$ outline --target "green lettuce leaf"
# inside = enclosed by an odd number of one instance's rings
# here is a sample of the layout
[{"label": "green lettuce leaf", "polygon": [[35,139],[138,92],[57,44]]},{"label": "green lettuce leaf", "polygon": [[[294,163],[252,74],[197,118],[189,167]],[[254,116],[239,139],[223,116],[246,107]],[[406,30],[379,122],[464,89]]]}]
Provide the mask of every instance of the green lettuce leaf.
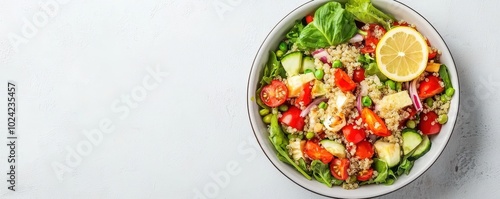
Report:
[{"label": "green lettuce leaf", "polygon": [[345,10],[339,2],[329,2],[316,10],[313,22],[307,25],[301,32],[297,42],[299,47],[303,49],[313,49],[336,45],[344,43],[354,36],[358,30],[355,23],[353,15]]},{"label": "green lettuce leaf", "polygon": [[314,178],[319,182],[320,182],[328,186],[328,187],[332,187],[332,178],[330,170],[328,165],[318,160],[314,160],[311,164],[311,169],[313,173]]},{"label": "green lettuce leaf", "polygon": [[396,19],[392,16],[387,14],[374,7],[370,0],[348,0],[346,4],[346,10],[353,14],[355,16],[356,20],[360,21],[364,23],[377,23],[381,25],[387,30],[391,29],[391,24],[390,22],[395,20]]}]

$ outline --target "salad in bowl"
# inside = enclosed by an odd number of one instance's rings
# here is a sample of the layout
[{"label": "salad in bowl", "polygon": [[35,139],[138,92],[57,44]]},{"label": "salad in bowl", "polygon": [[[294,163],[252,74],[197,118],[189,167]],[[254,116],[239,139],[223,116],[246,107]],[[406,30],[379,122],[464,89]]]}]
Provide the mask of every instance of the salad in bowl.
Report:
[{"label": "salad in bowl", "polygon": [[[412,169],[434,147],[434,141],[438,142],[439,151],[433,151],[432,163],[426,162],[426,169],[433,163],[446,144],[453,127],[446,123],[455,122],[458,105],[456,73],[451,55],[439,36],[439,46],[434,46],[433,42],[437,38],[430,39],[420,29],[420,24],[425,24],[425,32],[430,32],[428,22],[413,21],[420,16],[416,15],[408,19],[404,18],[405,13],[394,15],[378,8],[369,0],[349,0],[344,3],[333,1],[320,1],[293,20],[292,15],[287,16],[289,26],[282,25],[275,28],[271,34],[276,41],[266,43],[268,51],[259,54],[267,54],[267,59],[259,66],[254,65],[251,76],[258,81],[252,82],[248,92],[253,94],[249,107],[253,107],[255,117],[261,121],[251,121],[259,143],[266,142],[266,146],[272,146],[275,158],[307,180],[314,180],[328,187],[340,187],[348,190],[366,187],[397,184],[398,180],[413,173]],[[391,2],[386,9],[398,8],[403,4]],[[254,123],[261,126],[264,131],[255,131]],[[263,147],[268,157],[272,154]],[[442,139],[434,139],[443,134]]]}]

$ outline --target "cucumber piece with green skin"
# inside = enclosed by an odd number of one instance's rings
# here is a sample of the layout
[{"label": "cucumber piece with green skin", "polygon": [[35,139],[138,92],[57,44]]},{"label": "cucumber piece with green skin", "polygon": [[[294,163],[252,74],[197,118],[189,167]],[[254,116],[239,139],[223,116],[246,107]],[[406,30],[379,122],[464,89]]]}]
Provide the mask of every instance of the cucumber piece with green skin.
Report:
[{"label": "cucumber piece with green skin", "polygon": [[316,65],[315,67],[314,60],[315,62],[314,58],[307,56],[303,58],[302,66],[301,71],[301,73],[303,73],[308,69],[312,70],[310,71],[315,71]]},{"label": "cucumber piece with green skin", "polygon": [[285,55],[283,57],[281,60],[281,62],[285,71],[286,71],[288,77],[298,75],[302,67],[302,61],[303,63],[302,56],[302,52],[298,51],[294,52],[292,52]]},{"label": "cucumber piece with green skin", "polygon": [[378,157],[382,160],[387,163],[389,167],[393,167],[397,165],[398,165],[401,160],[401,148],[399,144],[397,143],[391,143],[380,140],[379,140],[374,143],[374,147]]},{"label": "cucumber piece with green skin", "polygon": [[404,155],[406,155],[413,151],[422,141],[422,137],[415,129],[411,129],[407,128],[409,129],[405,129],[402,131],[403,145],[403,151]]},{"label": "cucumber piece with green skin", "polygon": [[346,156],[346,149],[342,144],[332,140],[325,139],[320,142],[321,146],[324,148],[333,155],[339,158],[345,158]]},{"label": "cucumber piece with green skin", "polygon": [[431,142],[428,136],[424,135],[423,138],[422,142],[417,147],[411,157],[414,159],[417,159],[421,157],[427,153],[430,150],[431,146]]}]

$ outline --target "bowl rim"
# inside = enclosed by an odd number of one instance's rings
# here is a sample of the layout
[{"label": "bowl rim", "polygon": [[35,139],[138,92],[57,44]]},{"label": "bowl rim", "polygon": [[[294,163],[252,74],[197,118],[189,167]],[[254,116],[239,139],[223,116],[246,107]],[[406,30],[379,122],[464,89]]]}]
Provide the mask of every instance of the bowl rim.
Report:
[{"label": "bowl rim", "polygon": [[[253,69],[257,60],[257,58],[265,43],[269,37],[274,31],[286,18],[297,10],[305,6],[310,3],[314,2],[314,0],[310,0],[293,9],[285,15],[276,23],[263,40],[257,51],[252,63],[249,73],[247,83],[247,90],[246,88],[247,96],[247,114],[253,133],[258,144],[262,151],[266,157],[277,170],[283,175],[291,181],[297,185],[311,192],[325,197],[332,198],[338,198],[336,197],[319,193],[308,188],[295,181],[281,170],[271,159],[264,149],[260,141],[257,136],[255,127],[253,126],[252,119],[250,112],[250,103],[256,103],[250,99],[252,99],[251,93],[255,93],[254,91],[250,92],[250,87]],[[455,130],[456,125],[458,120],[458,116],[460,112],[460,96],[456,99],[459,106],[457,106],[456,118],[451,129],[450,135],[449,135],[443,148],[429,166],[421,173],[416,177],[400,187],[385,193],[364,198],[378,197],[386,195],[392,193],[401,189],[412,183],[419,178],[431,168],[436,162],[442,154],[446,148]],[[430,27],[436,32],[439,37],[443,42],[446,48],[450,55],[451,60],[456,70],[455,58],[454,60],[453,55],[448,45],[437,29],[430,22],[430,21],[417,11],[404,3],[397,0],[391,0],[413,11],[429,24]],[[460,78],[457,70],[456,77],[458,84],[457,86],[459,91],[460,85]]]}]

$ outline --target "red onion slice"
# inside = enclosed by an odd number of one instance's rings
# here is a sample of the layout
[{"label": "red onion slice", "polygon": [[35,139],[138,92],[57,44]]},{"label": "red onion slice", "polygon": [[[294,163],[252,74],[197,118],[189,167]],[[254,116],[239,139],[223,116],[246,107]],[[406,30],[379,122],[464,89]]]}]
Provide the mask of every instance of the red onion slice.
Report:
[{"label": "red onion slice", "polygon": [[362,110],[362,104],[361,97],[362,99],[361,95],[358,95],[356,101],[356,107],[358,111],[359,114],[361,114]]},{"label": "red onion slice", "polygon": [[416,86],[418,81],[418,77],[411,82],[411,83],[409,87],[409,93],[412,101],[417,112],[419,112],[423,110],[423,106],[421,101],[418,95]]},{"label": "red onion slice", "polygon": [[329,55],[327,51],[323,49],[319,49],[315,51],[312,54],[314,58],[318,59],[322,62],[326,64],[329,64],[327,57]]},{"label": "red onion slice", "polygon": [[303,110],[302,111],[300,114],[300,117],[304,117],[309,114],[309,113],[313,106],[317,106],[318,105],[322,102],[325,102],[329,100],[325,97],[321,97],[316,99]]}]

